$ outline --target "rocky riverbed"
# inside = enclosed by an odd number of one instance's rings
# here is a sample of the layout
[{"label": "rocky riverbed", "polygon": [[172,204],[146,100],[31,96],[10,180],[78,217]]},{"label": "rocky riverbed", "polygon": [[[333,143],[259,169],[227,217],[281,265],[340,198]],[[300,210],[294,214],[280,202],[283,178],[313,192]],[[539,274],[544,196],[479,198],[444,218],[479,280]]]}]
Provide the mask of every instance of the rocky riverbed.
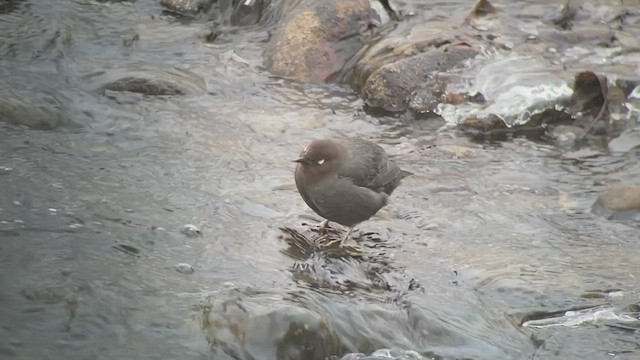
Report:
[{"label": "rocky riverbed", "polygon": [[[640,41],[640,4],[636,1],[477,1],[424,2],[420,1],[190,0],[87,1],[0,0],[0,355],[6,359],[167,358],[248,359],[634,359],[640,356]],[[356,230],[357,241],[342,249],[331,242],[345,231],[337,226],[324,236],[312,227],[319,220],[295,191],[292,160],[314,137],[357,136],[377,142],[414,176],[405,179],[384,210]]]}]

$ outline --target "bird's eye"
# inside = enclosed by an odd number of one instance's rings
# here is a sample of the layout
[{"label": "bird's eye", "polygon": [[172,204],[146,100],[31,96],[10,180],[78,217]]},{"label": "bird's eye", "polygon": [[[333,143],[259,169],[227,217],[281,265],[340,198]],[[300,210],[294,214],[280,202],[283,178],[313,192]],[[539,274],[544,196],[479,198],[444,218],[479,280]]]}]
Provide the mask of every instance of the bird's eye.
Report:
[{"label": "bird's eye", "polygon": [[325,159],[322,159],[318,161],[317,162],[318,165],[322,165],[325,161]]}]

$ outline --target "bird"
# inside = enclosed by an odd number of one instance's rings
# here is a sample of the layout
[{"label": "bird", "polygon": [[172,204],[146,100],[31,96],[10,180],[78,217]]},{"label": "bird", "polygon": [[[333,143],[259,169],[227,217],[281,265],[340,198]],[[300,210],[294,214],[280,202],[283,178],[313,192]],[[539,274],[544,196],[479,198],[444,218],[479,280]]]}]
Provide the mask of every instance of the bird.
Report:
[{"label": "bird", "polygon": [[317,139],[312,141],[293,162],[297,163],[295,171],[295,180],[296,186],[305,203],[316,213],[325,219],[319,226],[320,230],[324,231],[331,220],[349,228],[340,242],[341,248],[355,227],[362,222],[368,220],[387,204],[388,198],[400,184],[402,179],[413,173],[400,169],[396,162],[389,157],[382,147],[370,141],[357,138],[340,138],[338,139]]}]

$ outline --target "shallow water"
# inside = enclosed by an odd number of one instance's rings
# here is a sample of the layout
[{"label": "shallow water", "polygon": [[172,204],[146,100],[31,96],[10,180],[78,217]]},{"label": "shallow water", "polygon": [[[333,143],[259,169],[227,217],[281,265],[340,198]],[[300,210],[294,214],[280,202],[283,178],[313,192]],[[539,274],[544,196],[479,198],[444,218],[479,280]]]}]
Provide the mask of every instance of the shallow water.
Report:
[{"label": "shallow water", "polygon": [[[204,309],[214,309],[213,318],[226,317],[219,304],[236,301],[251,314],[262,314],[288,306],[307,309],[328,322],[342,344],[338,353],[396,348],[452,359],[595,359],[640,357],[637,326],[611,320],[568,327],[520,327],[525,321],[601,305],[614,307],[619,313],[640,301],[640,235],[638,218],[608,219],[590,213],[592,203],[606,184],[640,179],[638,152],[610,154],[601,148],[574,151],[523,139],[499,143],[473,143],[440,120],[373,117],[362,111],[363,102],[342,86],[300,84],[270,76],[261,66],[267,26],[225,30],[222,36],[229,41],[206,43],[208,24],[203,20],[180,19],[163,12],[158,2],[35,1],[18,2],[16,11],[0,15],[0,84],[47,102],[48,89],[57,94],[58,108],[72,122],[55,130],[35,130],[0,122],[0,352],[3,358],[216,358],[223,358],[224,345],[208,343],[220,328],[203,326]],[[376,140],[411,173],[382,213],[360,226],[362,248],[349,254],[319,245],[309,248],[308,240],[316,237],[304,223],[317,220],[294,189],[292,158],[315,137],[350,135]],[[190,91],[184,97],[149,97],[136,94],[98,91],[101,86],[123,76],[142,75],[149,78],[173,79]],[[469,11],[466,2],[447,2],[435,6],[424,18]],[[258,330],[244,346],[252,351],[274,351]],[[202,236],[191,237],[180,232],[187,223],[199,227]],[[191,264],[194,274],[182,274],[174,268],[179,263]],[[544,14],[551,4],[525,5]],[[424,5],[408,3],[416,12]],[[303,237],[296,244],[293,230]]]}]

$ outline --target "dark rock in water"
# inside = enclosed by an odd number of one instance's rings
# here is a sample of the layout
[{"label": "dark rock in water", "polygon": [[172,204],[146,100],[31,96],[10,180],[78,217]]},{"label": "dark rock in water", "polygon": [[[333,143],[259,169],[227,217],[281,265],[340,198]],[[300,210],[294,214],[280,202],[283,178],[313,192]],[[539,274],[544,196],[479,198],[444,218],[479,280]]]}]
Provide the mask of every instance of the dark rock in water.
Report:
[{"label": "dark rock in water", "polygon": [[47,130],[51,130],[71,123],[71,118],[70,107],[71,101],[64,95],[58,91],[43,84],[26,84],[12,81],[8,82],[4,79],[0,78],[0,121],[21,125],[36,129]]},{"label": "dark rock in water", "polygon": [[[381,108],[387,111],[401,112],[407,110],[412,94],[427,84],[433,84],[434,73],[448,71],[455,67],[465,60],[475,57],[478,53],[475,49],[465,46],[451,46],[443,49],[436,49],[420,54],[383,66],[374,72],[367,80],[361,92],[362,96],[368,105],[375,108]],[[434,91],[439,91],[437,86]]]},{"label": "dark rock in water", "polygon": [[333,76],[341,71],[345,65],[365,44],[360,32],[369,25],[372,11],[367,0],[327,0],[323,1],[309,0],[304,0],[287,14],[276,30],[265,53],[265,64],[274,74],[293,78],[303,81],[331,81]]},{"label": "dark rock in water", "polygon": [[178,85],[165,80],[130,77],[126,77],[107,84],[103,86],[102,90],[107,90],[121,92],[131,92],[154,96],[173,95],[187,95],[187,90],[182,88]]},{"label": "dark rock in water", "polygon": [[195,14],[208,11],[208,10],[215,1],[216,0],[161,0],[161,5],[174,12],[184,14]]},{"label": "dark rock in water", "polygon": [[596,204],[607,209],[617,211],[636,211],[640,210],[640,185],[626,184],[618,184],[609,187],[602,192],[600,194],[597,199]]}]

